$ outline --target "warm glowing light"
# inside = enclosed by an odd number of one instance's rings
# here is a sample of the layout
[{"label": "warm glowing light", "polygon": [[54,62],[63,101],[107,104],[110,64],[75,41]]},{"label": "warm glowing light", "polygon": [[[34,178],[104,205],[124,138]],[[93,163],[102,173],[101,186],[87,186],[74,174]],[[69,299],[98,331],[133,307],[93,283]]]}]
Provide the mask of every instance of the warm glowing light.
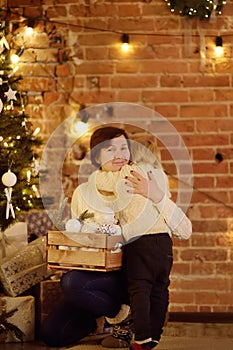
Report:
[{"label": "warm glowing light", "polygon": [[223,45],[223,41],[221,36],[217,36],[216,39],[215,54],[218,58],[219,57],[223,56],[224,52]]},{"label": "warm glowing light", "polygon": [[29,36],[33,34],[33,28],[31,27],[27,27],[25,31],[25,33],[28,37]]},{"label": "warm glowing light", "polygon": [[19,57],[23,54],[24,50],[24,46],[21,47],[20,47],[16,50],[15,54],[12,54],[11,56],[11,60],[13,64],[15,64],[19,62]]},{"label": "warm glowing light", "polygon": [[218,58],[219,57],[223,56],[224,52],[224,48],[221,46],[216,46],[215,49],[215,54]]},{"label": "warm glowing light", "polygon": [[128,52],[129,50],[129,35],[125,33],[122,35],[121,42],[122,40],[121,48],[123,52]]},{"label": "warm glowing light", "polygon": [[36,137],[40,131],[40,127],[37,127],[34,131],[32,135],[34,137]]},{"label": "warm glowing light", "polygon": [[121,48],[123,52],[128,52],[129,50],[129,44],[127,43],[122,43]]},{"label": "warm glowing light", "polygon": [[87,123],[85,123],[81,121],[77,121],[76,123],[75,121],[74,128],[74,129],[77,134],[81,134],[85,133],[88,129],[88,127]]},{"label": "warm glowing light", "polygon": [[18,55],[14,54],[12,54],[11,57],[11,61],[13,64],[17,64],[18,63],[20,58],[19,57]]},{"label": "warm glowing light", "polygon": [[31,172],[29,169],[27,172],[27,182],[30,183],[31,177]]}]

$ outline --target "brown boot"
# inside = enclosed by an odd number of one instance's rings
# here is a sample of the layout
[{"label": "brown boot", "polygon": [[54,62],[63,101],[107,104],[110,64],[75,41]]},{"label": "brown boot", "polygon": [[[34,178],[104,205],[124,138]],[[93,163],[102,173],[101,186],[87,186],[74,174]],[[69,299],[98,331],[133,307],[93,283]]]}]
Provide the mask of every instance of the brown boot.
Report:
[{"label": "brown boot", "polygon": [[103,339],[101,343],[102,347],[109,348],[128,348],[131,344],[133,336],[132,327],[132,320],[126,320],[114,326],[112,334]]}]

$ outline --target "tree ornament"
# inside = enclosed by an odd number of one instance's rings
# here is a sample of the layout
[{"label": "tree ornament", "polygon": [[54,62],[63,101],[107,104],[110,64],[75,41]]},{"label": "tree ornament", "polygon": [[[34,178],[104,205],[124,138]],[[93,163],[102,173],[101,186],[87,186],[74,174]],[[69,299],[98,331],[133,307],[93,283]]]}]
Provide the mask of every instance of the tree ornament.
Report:
[{"label": "tree ornament", "polygon": [[10,48],[10,47],[5,37],[2,37],[0,40],[0,55],[5,49],[5,47],[8,51]]},{"label": "tree ornament", "polygon": [[0,98],[0,114],[2,110],[4,105],[3,104],[2,100]]},{"label": "tree ornament", "polygon": [[8,170],[8,172],[4,173],[2,177],[2,183],[7,187],[11,187],[15,185],[17,181],[17,179],[16,175],[12,172],[10,171],[12,170]]},{"label": "tree ornament", "polygon": [[17,178],[15,174],[9,170],[7,171],[9,172],[4,173],[2,177],[2,182],[6,187],[4,191],[7,199],[6,214],[6,219],[10,218],[9,217],[10,211],[12,216],[14,219],[15,217],[15,215],[11,199],[12,193],[12,186],[14,186],[16,184],[17,180]]},{"label": "tree ornament", "polygon": [[214,11],[218,14],[221,14],[221,12],[223,8],[226,3],[226,0],[168,0],[170,1],[166,0],[165,1],[170,8],[171,12],[174,13],[180,14],[182,16],[186,16],[191,18],[193,17],[197,17],[203,20],[204,19],[209,19],[211,15]]},{"label": "tree ornament", "polygon": [[15,91],[10,88],[9,89],[6,93],[5,91],[5,96],[7,96],[7,99],[8,101],[13,100],[17,100],[16,95],[17,91]]}]

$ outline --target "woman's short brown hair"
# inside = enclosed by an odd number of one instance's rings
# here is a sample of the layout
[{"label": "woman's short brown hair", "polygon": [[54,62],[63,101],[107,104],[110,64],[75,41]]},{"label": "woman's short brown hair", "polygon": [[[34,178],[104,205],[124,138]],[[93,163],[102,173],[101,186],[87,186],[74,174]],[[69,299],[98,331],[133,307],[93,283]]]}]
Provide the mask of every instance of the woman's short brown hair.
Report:
[{"label": "woman's short brown hair", "polygon": [[99,155],[101,149],[109,146],[111,140],[117,137],[123,136],[126,138],[129,150],[130,150],[130,141],[127,134],[125,130],[117,127],[107,126],[102,126],[94,131],[90,139],[90,156],[92,164],[99,168],[100,164],[96,160]]}]

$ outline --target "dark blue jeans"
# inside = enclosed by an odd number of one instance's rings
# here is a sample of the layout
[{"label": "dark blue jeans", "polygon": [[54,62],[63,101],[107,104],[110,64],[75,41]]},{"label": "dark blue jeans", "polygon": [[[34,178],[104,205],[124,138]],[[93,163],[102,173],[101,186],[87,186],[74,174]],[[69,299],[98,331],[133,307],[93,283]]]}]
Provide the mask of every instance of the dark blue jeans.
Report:
[{"label": "dark blue jeans", "polygon": [[122,304],[127,302],[126,284],[123,278],[122,271],[103,272],[71,270],[62,276],[61,283],[61,287],[64,295],[64,299],[47,318],[42,326],[41,335],[41,339],[48,345],[52,347],[58,347],[69,346],[93,332],[96,328],[96,318],[101,316],[114,317],[118,312]]}]

